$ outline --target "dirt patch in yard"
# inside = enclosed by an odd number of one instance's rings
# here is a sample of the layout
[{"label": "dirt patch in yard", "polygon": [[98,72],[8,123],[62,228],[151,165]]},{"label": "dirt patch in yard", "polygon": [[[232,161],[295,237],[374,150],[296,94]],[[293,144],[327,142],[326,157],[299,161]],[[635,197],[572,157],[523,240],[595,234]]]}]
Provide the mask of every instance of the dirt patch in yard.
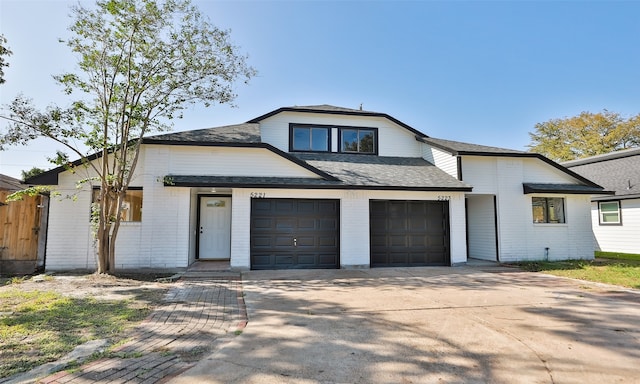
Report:
[{"label": "dirt patch in yard", "polygon": [[76,274],[54,274],[7,278],[0,278],[0,355],[0,378],[27,371],[45,363],[57,360],[79,345],[91,340],[106,339],[109,345],[115,345],[126,340],[135,326],[145,319],[152,310],[162,304],[166,294],[174,285],[166,280],[167,274],[134,274],[120,275]]},{"label": "dirt patch in yard", "polygon": [[171,288],[172,284],[165,282],[164,278],[171,276],[171,274],[119,274],[115,275],[97,274],[83,274],[57,273],[20,277],[0,278],[0,289],[18,288],[23,291],[49,291],[58,293],[65,296],[76,298],[83,298],[92,297],[99,300],[129,300],[150,306],[154,306],[159,304],[167,291]]}]

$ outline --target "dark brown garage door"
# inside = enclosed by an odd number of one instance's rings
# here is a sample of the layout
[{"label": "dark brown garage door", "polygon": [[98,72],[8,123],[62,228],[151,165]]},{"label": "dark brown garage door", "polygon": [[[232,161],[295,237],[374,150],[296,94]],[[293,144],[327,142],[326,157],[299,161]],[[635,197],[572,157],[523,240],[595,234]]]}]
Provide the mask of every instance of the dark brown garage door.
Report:
[{"label": "dark brown garage door", "polygon": [[250,237],[251,255],[251,269],[294,269],[339,268],[339,200],[285,199],[252,199],[251,208],[251,233]]},{"label": "dark brown garage door", "polygon": [[371,267],[394,267],[450,265],[448,201],[383,201],[371,200],[370,205],[370,225]]}]

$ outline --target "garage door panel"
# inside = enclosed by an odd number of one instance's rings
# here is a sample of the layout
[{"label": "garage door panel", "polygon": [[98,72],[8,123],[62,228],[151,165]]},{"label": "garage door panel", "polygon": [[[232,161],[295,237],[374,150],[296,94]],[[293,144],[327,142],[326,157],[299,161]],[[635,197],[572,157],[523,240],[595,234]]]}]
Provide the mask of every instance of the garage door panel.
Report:
[{"label": "garage door panel", "polygon": [[314,230],[316,229],[316,219],[312,217],[310,218],[298,218],[298,229],[301,230],[303,229]]},{"label": "garage door panel", "polygon": [[388,220],[388,228],[393,231],[396,230],[405,230],[407,229],[406,220],[405,218],[400,218],[390,217],[386,220]]},{"label": "garage door panel", "polygon": [[271,237],[257,236],[256,235],[253,239],[253,244],[255,248],[268,248],[273,246],[272,239]]},{"label": "garage door panel", "polygon": [[390,253],[389,262],[392,264],[399,265],[403,265],[407,263],[408,258],[408,254],[404,252],[398,253],[392,252],[394,253]]},{"label": "garage door panel", "polygon": [[252,199],[250,238],[251,262],[251,269],[325,268],[339,268],[339,200],[295,199]]},{"label": "garage door panel", "polygon": [[413,247],[420,247],[424,248],[424,247],[428,246],[428,242],[425,238],[424,236],[417,235],[414,235],[410,236],[410,245]]},{"label": "garage door panel", "polygon": [[286,266],[290,266],[294,264],[294,259],[293,255],[287,254],[276,254],[275,256],[274,254],[275,265],[282,266],[282,267]]},{"label": "garage door panel", "polygon": [[273,220],[270,218],[265,218],[261,219],[256,219],[254,223],[255,228],[256,230],[267,229],[271,229],[273,225]]},{"label": "garage door panel", "polygon": [[406,237],[407,236],[401,235],[390,235],[387,240],[388,244],[393,247],[405,247],[407,246]]},{"label": "garage door panel", "polygon": [[318,246],[321,247],[337,247],[338,245],[337,238],[334,236],[319,236],[318,239]]},{"label": "garage door panel", "polygon": [[327,230],[334,231],[338,230],[338,220],[335,218],[331,219],[319,219],[318,222],[318,229],[323,230]]},{"label": "garage door panel", "polygon": [[271,238],[273,239],[271,240],[276,240],[271,244],[275,247],[290,248],[293,244],[293,238],[290,236],[276,236]]},{"label": "garage door panel", "polygon": [[370,201],[370,237],[371,267],[400,266],[448,265],[450,263],[449,244],[448,202],[432,201]]},{"label": "garage door panel", "polygon": [[296,241],[297,247],[314,247],[316,246],[315,237],[309,236],[298,236],[296,237],[297,243]]},{"label": "garage door panel", "polygon": [[275,219],[275,228],[278,230],[291,230],[296,227],[296,219],[294,218],[285,218],[279,217]]},{"label": "garage door panel", "polygon": [[272,264],[271,259],[271,255],[267,254],[253,254],[252,257],[252,262],[253,264],[258,266],[263,265],[268,265]]},{"label": "garage door panel", "polygon": [[272,214],[275,213],[277,214],[282,215],[287,215],[295,212],[294,209],[294,202],[290,200],[283,199],[281,200],[270,200],[272,204],[271,203],[272,209],[274,209],[275,209],[275,212],[272,210],[270,213]]}]

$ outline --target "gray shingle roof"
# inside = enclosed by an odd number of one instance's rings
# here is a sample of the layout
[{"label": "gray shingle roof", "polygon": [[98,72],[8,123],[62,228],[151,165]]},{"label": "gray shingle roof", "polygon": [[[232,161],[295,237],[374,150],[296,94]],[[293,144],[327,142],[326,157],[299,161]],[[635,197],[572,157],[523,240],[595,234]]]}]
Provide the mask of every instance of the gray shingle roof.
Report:
[{"label": "gray shingle roof", "polygon": [[446,191],[472,191],[470,186],[457,180],[423,159],[417,158],[385,157],[362,155],[340,154],[295,154],[294,156],[314,167],[338,179],[337,181],[317,178],[255,177],[225,176],[169,175],[167,185],[181,186],[222,187],[233,186],[283,188],[299,187],[306,188],[342,189],[347,188],[393,190]]},{"label": "gray shingle roof", "polygon": [[348,108],[326,104],[321,105],[299,106],[293,106],[288,108],[295,110],[309,111],[313,110],[327,112],[336,112],[359,113],[379,113],[372,111],[365,111],[360,109],[356,109]]},{"label": "gray shingle roof", "polygon": [[259,124],[249,123],[243,124],[231,125],[212,128],[172,133],[147,137],[144,139],[144,143],[173,142],[190,142],[213,143],[261,143],[261,138]]},{"label": "gray shingle roof", "polygon": [[564,166],[577,173],[601,185],[608,190],[615,191],[615,196],[630,198],[640,197],[640,148],[633,148],[635,149],[615,152],[608,154],[595,156],[563,163]]},{"label": "gray shingle roof", "polygon": [[521,151],[510,149],[495,147],[480,145],[435,138],[423,138],[422,141],[441,149],[447,150],[453,154],[464,153],[481,153],[485,154],[489,153],[494,154],[527,154],[528,152]]},{"label": "gray shingle roof", "polygon": [[292,154],[313,166],[341,180],[347,185],[354,186],[413,188],[425,189],[472,190],[470,186],[456,179],[422,158],[384,157],[372,155],[308,153]]}]

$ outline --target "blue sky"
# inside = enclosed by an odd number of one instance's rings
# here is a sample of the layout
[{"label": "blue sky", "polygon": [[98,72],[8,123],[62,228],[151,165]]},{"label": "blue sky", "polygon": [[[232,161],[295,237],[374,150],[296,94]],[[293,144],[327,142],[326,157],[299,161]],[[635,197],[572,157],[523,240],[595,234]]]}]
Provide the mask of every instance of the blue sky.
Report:
[{"label": "blue sky", "polygon": [[[546,1],[525,2],[429,1],[400,2],[396,1],[236,1],[232,2],[200,1],[196,5],[219,27],[232,30],[232,39],[249,57],[249,63],[260,72],[248,85],[237,84],[237,109],[224,106],[189,108],[184,119],[175,121],[175,131],[210,127],[243,122],[283,106],[326,104],[355,108],[387,113],[432,137],[524,150],[536,123],[576,115],[583,111],[597,112],[606,109],[628,116],[640,113],[640,2]],[[0,86],[0,104],[6,104],[20,92],[33,98],[38,105],[68,102],[50,76],[75,69],[75,59],[58,39],[66,36],[70,1],[12,1],[0,0],[0,31],[8,40],[13,54],[9,59],[11,66],[5,70],[6,83]],[[20,171],[36,166],[50,168],[45,158],[55,152],[51,142],[39,140],[27,147],[14,147],[0,153],[0,173],[20,177]]]}]

